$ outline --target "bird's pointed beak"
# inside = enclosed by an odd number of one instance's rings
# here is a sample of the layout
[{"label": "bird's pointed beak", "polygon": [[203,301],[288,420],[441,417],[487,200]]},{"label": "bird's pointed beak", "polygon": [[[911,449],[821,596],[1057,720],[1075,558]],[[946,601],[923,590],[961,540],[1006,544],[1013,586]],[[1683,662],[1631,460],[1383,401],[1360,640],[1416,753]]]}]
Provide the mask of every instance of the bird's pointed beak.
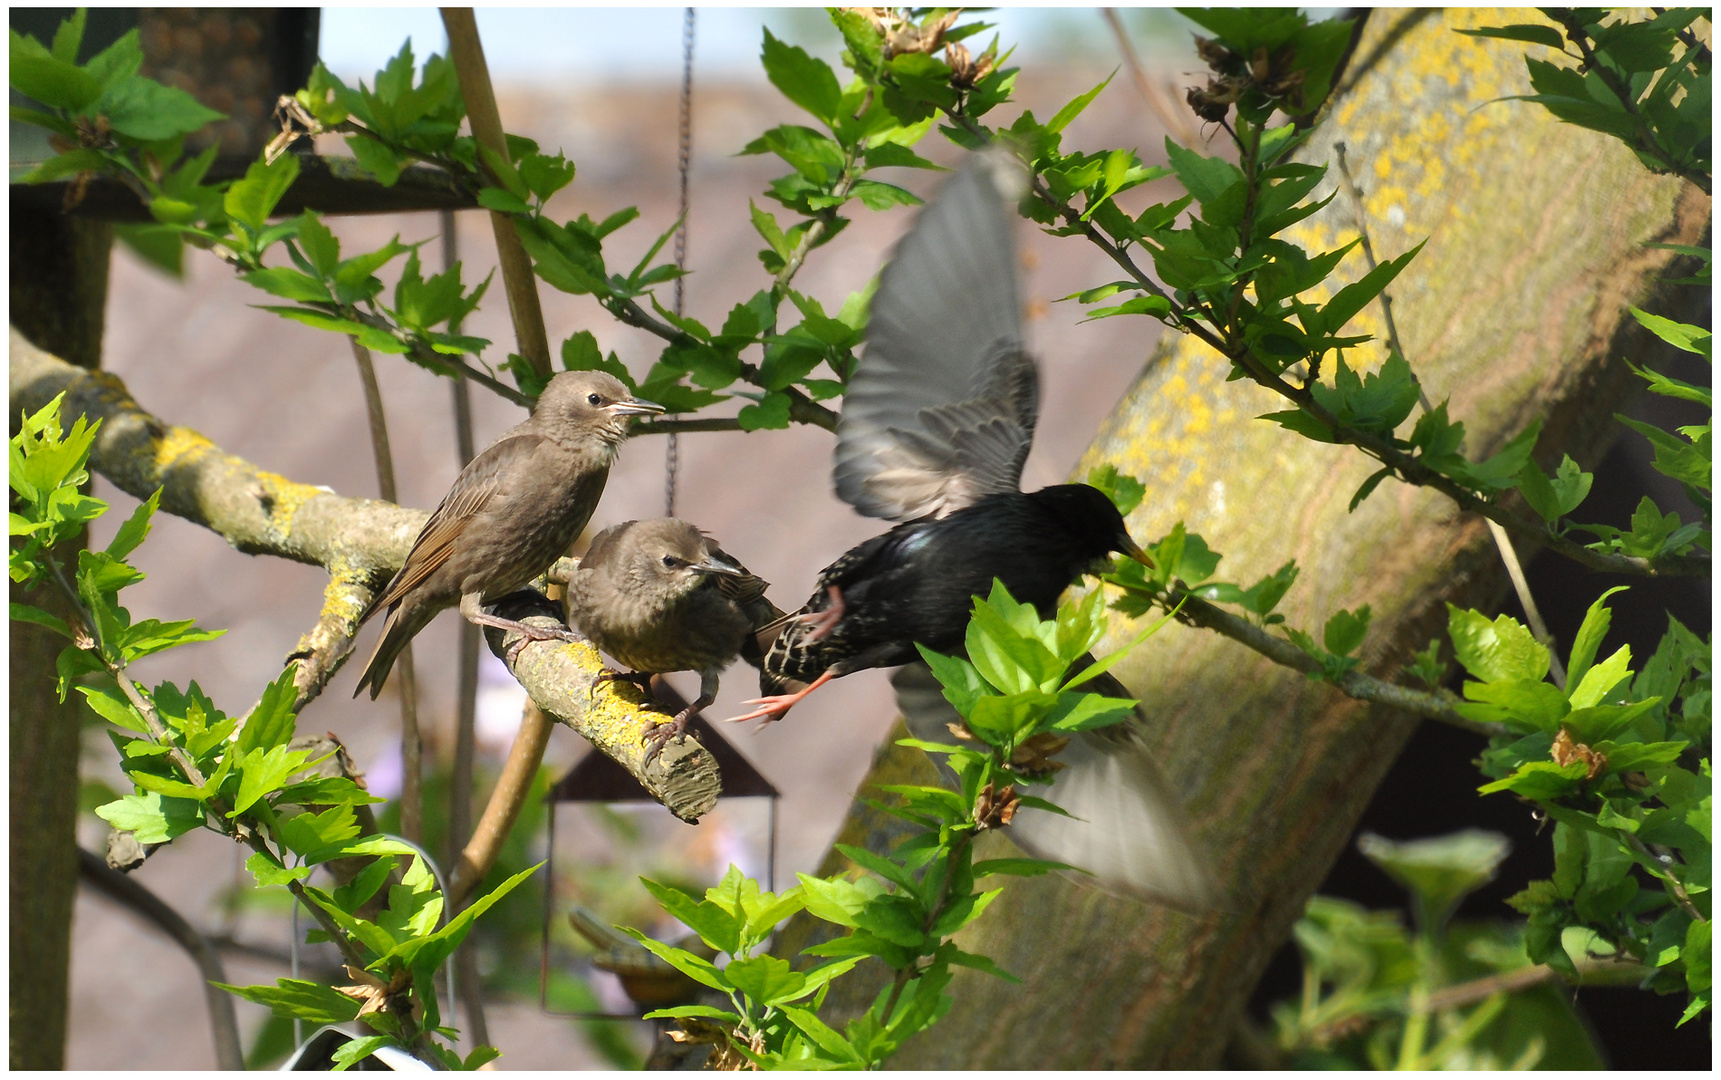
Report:
[{"label": "bird's pointed beak", "polygon": [[618,416],[651,415],[661,414],[666,411],[665,407],[656,403],[635,398],[629,398],[624,400],[617,401],[607,406],[607,410]]},{"label": "bird's pointed beak", "polygon": [[698,572],[735,575],[740,576],[744,571],[738,565],[727,562],[714,556],[709,555],[698,562],[689,564],[689,568]]},{"label": "bird's pointed beak", "polygon": [[1131,539],[1126,537],[1123,538],[1125,546],[1120,550],[1131,559],[1150,569],[1155,569],[1156,565],[1150,556]]}]

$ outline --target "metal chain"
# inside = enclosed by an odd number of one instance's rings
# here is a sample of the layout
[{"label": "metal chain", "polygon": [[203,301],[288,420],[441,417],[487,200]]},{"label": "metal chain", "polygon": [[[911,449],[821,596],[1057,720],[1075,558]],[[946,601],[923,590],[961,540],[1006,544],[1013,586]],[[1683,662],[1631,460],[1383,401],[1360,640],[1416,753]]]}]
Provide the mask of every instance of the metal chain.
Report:
[{"label": "metal chain", "polygon": [[[674,240],[674,255],[678,269],[686,271],[686,250],[689,204],[689,182],[692,132],[691,115],[692,82],[695,39],[695,9],[689,6],[685,11],[683,34],[684,64],[680,102],[678,162],[680,186],[679,223]],[[671,432],[666,439],[665,515],[673,517],[675,513],[677,476],[679,461],[678,433]],[[673,308],[677,317],[683,314],[684,294],[683,279],[679,276],[674,280]]]}]

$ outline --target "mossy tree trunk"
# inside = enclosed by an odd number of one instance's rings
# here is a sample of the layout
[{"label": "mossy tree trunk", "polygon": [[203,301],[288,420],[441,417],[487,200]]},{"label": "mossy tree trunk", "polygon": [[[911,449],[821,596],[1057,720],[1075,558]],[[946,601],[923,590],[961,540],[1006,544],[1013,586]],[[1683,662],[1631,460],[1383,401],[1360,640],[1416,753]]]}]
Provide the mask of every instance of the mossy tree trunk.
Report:
[{"label": "mossy tree trunk", "polygon": [[[71,916],[78,871],[74,829],[78,805],[81,698],[76,695],[62,705],[56,695],[55,661],[65,640],[36,625],[13,621],[10,626],[10,891],[10,1066],[15,1069],[57,1069],[64,1066]],[[44,347],[83,367],[99,367],[112,231],[106,224],[15,208],[11,214],[10,310],[13,324]],[[26,600],[65,619],[70,607],[56,591],[42,586],[26,595],[14,584],[11,599]],[[75,566],[81,535],[57,552],[66,565]]]},{"label": "mossy tree trunk", "polygon": [[[1431,400],[1467,423],[1469,456],[1484,457],[1538,418],[1544,425],[1536,456],[1546,467],[1566,452],[1592,467],[1617,426],[1611,417],[1635,382],[1622,360],[1657,356],[1656,344],[1625,313],[1627,303],[1701,320],[1702,289],[1657,286],[1670,256],[1649,242],[1697,243],[1707,228],[1709,199],[1677,180],[1649,175],[1620,143],[1555,122],[1537,105],[1495,100],[1527,91],[1521,46],[1463,38],[1454,28],[1502,22],[1495,11],[1377,12],[1364,31],[1346,90],[1301,160],[1331,165],[1334,142],[1346,143],[1377,255],[1384,260],[1430,239],[1391,291],[1403,345]],[[1359,703],[1213,634],[1173,625],[1115,671],[1153,710],[1163,770],[1182,795],[1229,898],[1222,910],[1199,917],[1106,896],[1056,877],[1010,881],[1003,895],[958,941],[1024,979],[1022,987],[958,969],[952,1013],[891,1060],[897,1068],[1215,1068],[1259,975],[1348,840],[1373,792],[1412,732],[1414,718]],[[1373,608],[1363,669],[1387,679],[1445,626],[1445,603],[1491,605],[1506,581],[1485,523],[1438,496],[1390,480],[1352,513],[1346,508],[1371,466],[1355,451],[1310,442],[1254,417],[1288,407],[1249,381],[1227,382],[1223,360],[1184,335],[1155,357],[1106,424],[1075,474],[1106,461],[1149,482],[1149,496],[1129,522],[1137,538],[1161,537],[1180,519],[1224,555],[1217,578],[1248,585],[1294,557],[1303,572],[1281,608],[1292,626],[1315,632],[1336,609]],[[1344,194],[1288,236],[1314,253],[1354,239],[1355,205]],[[874,963],[833,986],[834,1020],[867,1007],[885,978]],[[838,839],[883,851],[892,837],[892,821],[857,803]],[[914,751],[885,746],[867,783],[893,783],[930,770]],[[785,933],[784,956],[816,931],[803,920]],[[1377,307],[1351,325],[1385,339]],[[1354,350],[1353,367],[1377,367],[1382,351]],[[1122,644],[1133,626],[1119,625],[1110,645]],[[834,852],[823,872],[848,868]],[[1358,254],[1343,269],[1360,277]]]}]

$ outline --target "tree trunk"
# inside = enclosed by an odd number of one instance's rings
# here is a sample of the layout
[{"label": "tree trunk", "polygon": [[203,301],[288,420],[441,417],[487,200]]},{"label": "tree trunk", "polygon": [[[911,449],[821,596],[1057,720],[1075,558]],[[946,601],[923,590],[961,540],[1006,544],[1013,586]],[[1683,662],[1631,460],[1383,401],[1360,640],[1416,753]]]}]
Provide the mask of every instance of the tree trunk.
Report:
[{"label": "tree trunk", "polygon": [[[1391,291],[1404,347],[1430,399],[1467,423],[1469,457],[1484,458],[1538,417],[1545,423],[1536,457],[1546,466],[1565,452],[1592,467],[1617,427],[1611,415],[1636,381],[1621,359],[1645,360],[1659,351],[1623,309],[1629,302],[1679,317],[1675,304],[1706,305],[1704,289],[1655,292],[1670,256],[1648,242],[1698,243],[1706,228],[1710,200],[1678,180],[1650,175],[1619,142],[1555,122],[1539,105],[1495,100],[1528,91],[1521,46],[1466,38],[1453,29],[1498,21],[1490,11],[1378,11],[1365,29],[1345,92],[1300,160],[1331,164],[1334,142],[1345,142],[1378,258],[1387,259],[1431,238]],[[1356,702],[1212,633],[1172,625],[1114,670],[1152,709],[1163,770],[1182,796],[1228,896],[1222,910],[1198,917],[1103,895],[1060,878],[1010,879],[1002,897],[957,940],[1025,980],[1021,987],[959,968],[951,1014],[892,1058],[894,1068],[1214,1068],[1261,972],[1344,846],[1374,790],[1412,731],[1415,718]],[[1445,604],[1490,605],[1506,582],[1483,519],[1459,513],[1446,498],[1390,481],[1352,513],[1346,507],[1371,467],[1355,450],[1313,443],[1253,417],[1288,406],[1248,381],[1226,382],[1225,362],[1185,335],[1152,359],[1075,472],[1109,461],[1147,482],[1150,496],[1129,522],[1137,539],[1161,537],[1180,519],[1224,555],[1217,578],[1248,585],[1294,557],[1303,572],[1280,608],[1291,626],[1315,633],[1336,609],[1373,608],[1363,669],[1387,679],[1445,626]],[[1286,235],[1315,254],[1354,239],[1355,207],[1345,195]],[[885,976],[873,963],[832,986],[833,1023],[868,1006]],[[921,751],[885,746],[866,784],[928,781]],[[838,839],[884,851],[894,822],[857,803]],[[780,954],[790,955],[818,932],[804,919],[790,926]],[[1351,352],[1351,365],[1371,370],[1385,354],[1376,347]],[[1351,327],[1386,337],[1373,305]],[[1135,627],[1122,624],[1107,644],[1116,648]],[[851,868],[833,852],[822,873]],[[1354,252],[1344,264],[1352,280],[1363,272]]]},{"label": "tree trunk", "polygon": [[[59,703],[56,692],[56,658],[66,641],[39,626],[12,621],[10,635],[10,1064],[13,1069],[58,1069],[64,1065],[71,913],[78,872],[74,825],[78,808],[81,696]],[[50,213],[14,209],[11,215],[10,305],[12,322],[42,346],[81,366],[99,367],[112,226]],[[70,607],[56,591],[43,586],[26,595],[14,584],[11,600],[28,601],[65,619]],[[65,564],[75,566],[81,535],[56,551]]]}]

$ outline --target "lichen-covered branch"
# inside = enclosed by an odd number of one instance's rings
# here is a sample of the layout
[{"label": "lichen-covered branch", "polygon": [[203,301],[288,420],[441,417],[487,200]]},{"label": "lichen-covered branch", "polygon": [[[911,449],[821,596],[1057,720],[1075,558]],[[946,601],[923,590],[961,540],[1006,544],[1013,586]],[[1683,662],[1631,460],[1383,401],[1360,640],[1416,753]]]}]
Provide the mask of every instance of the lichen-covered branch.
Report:
[{"label": "lichen-covered branch", "polygon": [[[517,631],[486,630],[486,640],[530,695],[534,703],[556,722],[566,724],[629,771],[649,793],[679,818],[691,823],[712,809],[719,793],[720,779],[715,759],[691,736],[669,742],[658,757],[647,767],[645,735],[669,717],[651,709],[646,693],[628,680],[604,678],[606,671],[596,647],[586,642],[528,642],[511,657],[509,651],[524,637]],[[533,625],[562,627],[554,605],[540,594],[522,591],[492,607],[497,614]]]},{"label": "lichen-covered branch", "polygon": [[[268,554],[324,567],[331,575],[321,616],[286,661],[298,661],[296,709],[310,703],[346,659],[358,620],[380,585],[401,565],[427,513],[379,501],[345,497],[323,488],[295,482],[227,453],[190,428],[170,424],[145,411],[116,376],[81,369],[31,344],[13,327],[10,340],[10,414],[37,411],[63,391],[67,417],[83,414],[102,423],[90,454],[90,468],[140,500],[162,488],[161,509],[212,530],[246,554]],[[534,642],[521,652],[511,670],[552,718],[571,727],[629,770],[650,792],[684,820],[695,820],[713,806],[719,782],[715,760],[694,740],[669,745],[648,771],[641,736],[663,719],[630,684],[598,680],[604,669],[595,648]],[[557,618],[547,607],[537,613]]]}]

